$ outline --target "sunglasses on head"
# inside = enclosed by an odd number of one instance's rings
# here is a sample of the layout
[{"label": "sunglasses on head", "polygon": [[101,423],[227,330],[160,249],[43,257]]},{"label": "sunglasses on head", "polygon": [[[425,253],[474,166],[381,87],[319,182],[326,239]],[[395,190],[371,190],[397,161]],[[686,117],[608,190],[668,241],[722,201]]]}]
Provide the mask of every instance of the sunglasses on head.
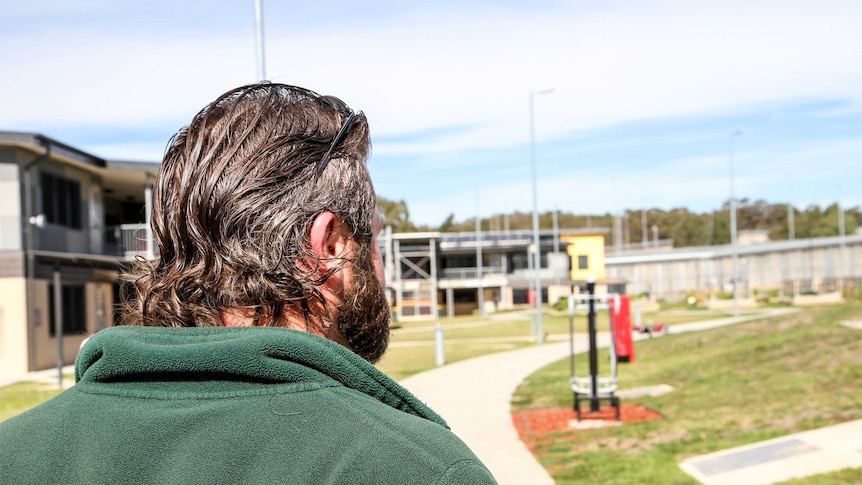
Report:
[{"label": "sunglasses on head", "polygon": [[315,171],[314,180],[315,182],[328,164],[333,153],[345,138],[349,127],[357,115],[354,111],[338,98],[333,96],[321,96],[321,100],[325,102],[341,113],[345,112],[349,113],[328,149],[319,162]]}]

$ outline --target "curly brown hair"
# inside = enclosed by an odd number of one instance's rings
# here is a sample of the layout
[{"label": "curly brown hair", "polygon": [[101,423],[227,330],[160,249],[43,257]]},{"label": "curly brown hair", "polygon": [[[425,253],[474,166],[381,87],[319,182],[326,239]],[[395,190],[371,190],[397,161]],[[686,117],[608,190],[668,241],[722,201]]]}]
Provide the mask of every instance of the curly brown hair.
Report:
[{"label": "curly brown hair", "polygon": [[157,326],[219,326],[223,311],[237,308],[253,314],[257,325],[280,325],[286,308],[300,308],[308,322],[311,300],[324,301],[317,287],[332,274],[300,262],[317,261],[307,242],[314,217],[329,209],[351,228],[353,238],[362,246],[372,243],[371,221],[377,203],[366,165],[370,144],[367,120],[361,112],[355,114],[345,135],[332,152],[331,161],[315,181],[315,169],[352,111],[337,99],[285,84],[261,83],[232,89],[205,107],[172,138],[154,185],[152,227],[160,256],[153,261],[139,260],[125,278],[129,285],[122,324]]}]

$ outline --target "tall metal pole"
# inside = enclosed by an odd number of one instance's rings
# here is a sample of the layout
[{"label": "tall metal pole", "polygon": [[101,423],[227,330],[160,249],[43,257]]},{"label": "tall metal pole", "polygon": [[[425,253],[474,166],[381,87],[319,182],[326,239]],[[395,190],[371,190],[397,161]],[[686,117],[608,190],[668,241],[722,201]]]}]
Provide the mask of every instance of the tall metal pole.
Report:
[{"label": "tall metal pole", "polygon": [[792,205],[793,204],[788,203],[788,240],[795,240],[795,223],[794,219],[795,215],[795,210]]},{"label": "tall metal pole", "polygon": [[62,314],[63,316],[62,287],[61,274],[59,268],[55,266],[53,273],[53,290],[54,314],[54,327],[57,346],[57,360],[58,382],[58,387],[62,389],[63,381],[63,374],[62,370],[64,365],[63,342],[63,325]]},{"label": "tall metal pole", "polygon": [[590,347],[589,352],[589,359],[591,382],[591,389],[590,408],[591,412],[598,412],[600,409],[600,403],[598,397],[598,365],[596,329],[595,294],[595,281],[591,278],[587,281],[588,301],[588,321],[589,343]]},{"label": "tall metal pole", "polygon": [[839,199],[837,203],[838,213],[838,223],[840,243],[841,263],[840,268],[841,266],[839,277],[844,277],[847,265],[846,243],[845,224],[845,213],[840,198],[840,184],[839,186]]},{"label": "tall metal pole", "polygon": [[555,259],[554,274],[555,285],[558,286],[560,285],[560,274],[556,265],[559,261],[559,228],[558,213],[559,211],[555,208],[553,215],[553,247]]},{"label": "tall metal pole", "polygon": [[256,54],[257,76],[259,81],[266,80],[265,55],[264,44],[262,0],[255,0],[255,14],[256,36]]},{"label": "tall metal pole", "polygon": [[542,317],[541,257],[539,230],[538,208],[537,195],[537,175],[536,152],[534,110],[534,99],[535,95],[549,94],[553,92],[552,88],[539,91],[531,91],[529,96],[530,134],[532,177],[533,214],[532,215],[533,235],[535,250],[534,262],[535,280],[536,321],[537,341],[538,344],[543,344],[544,340]]},{"label": "tall metal pole", "polygon": [[145,187],[145,224],[146,246],[146,257],[149,261],[155,259],[155,248],[154,235],[152,227],[153,190],[152,183],[148,174]]},{"label": "tall metal pole", "polygon": [[478,308],[480,317],[484,317],[485,315],[484,293],[483,276],[483,259],[481,235],[481,225],[479,199],[479,191],[477,188],[476,195],[476,221],[475,226],[476,248],[477,270],[477,280]]},{"label": "tall metal pole", "polygon": [[742,130],[737,130],[729,134],[729,158],[730,192],[730,213],[731,235],[732,267],[733,300],[734,316],[739,316],[738,283],[738,258],[737,235],[736,207],[734,189],[733,138],[742,134]]},{"label": "tall metal pole", "polygon": [[642,212],[641,225],[642,223],[642,246],[647,248],[648,242],[648,237],[647,220],[646,209],[643,209]]}]

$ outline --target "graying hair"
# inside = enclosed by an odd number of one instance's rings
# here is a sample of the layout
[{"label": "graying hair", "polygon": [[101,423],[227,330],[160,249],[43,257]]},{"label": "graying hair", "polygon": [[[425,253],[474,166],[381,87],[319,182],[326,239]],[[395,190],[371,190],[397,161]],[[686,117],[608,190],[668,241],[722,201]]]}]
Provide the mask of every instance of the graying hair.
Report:
[{"label": "graying hair", "polygon": [[281,84],[261,83],[233,89],[209,104],[172,138],[154,186],[152,226],[160,256],[152,261],[139,261],[126,278],[132,284],[122,324],[164,326],[222,326],[221,315],[226,309],[246,309],[254,313],[256,325],[279,325],[286,307],[301,308],[307,319],[310,300],[324,301],[317,287],[330,276],[301,263],[317,260],[308,247],[309,230],[316,216],[327,210],[338,215],[361,246],[372,243],[371,220],[377,205],[366,162],[371,147],[366,118],[358,112],[344,138],[333,151],[331,161],[315,182],[315,169],[351,112],[309,90]]}]

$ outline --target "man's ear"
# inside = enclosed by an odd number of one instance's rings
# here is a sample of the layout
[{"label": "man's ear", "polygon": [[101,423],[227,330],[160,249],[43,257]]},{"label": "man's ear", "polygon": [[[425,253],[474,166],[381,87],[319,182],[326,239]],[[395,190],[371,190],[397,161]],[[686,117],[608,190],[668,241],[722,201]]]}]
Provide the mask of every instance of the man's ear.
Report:
[{"label": "man's ear", "polygon": [[325,211],[315,217],[312,225],[309,238],[312,252],[322,261],[325,266],[325,260],[330,260],[339,256],[343,253],[348,238],[345,232],[344,227],[339,218],[333,213],[329,211]]}]

